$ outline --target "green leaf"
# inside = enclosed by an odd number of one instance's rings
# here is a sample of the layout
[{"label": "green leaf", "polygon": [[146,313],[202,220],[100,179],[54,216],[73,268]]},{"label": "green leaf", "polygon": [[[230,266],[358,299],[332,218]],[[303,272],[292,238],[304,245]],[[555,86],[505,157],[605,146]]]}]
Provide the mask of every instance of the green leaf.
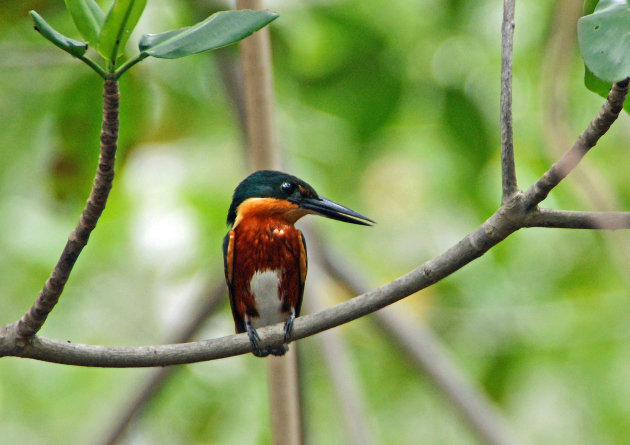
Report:
[{"label": "green leaf", "polygon": [[578,38],[582,56],[587,66],[595,76],[606,82],[616,82],[624,79],[630,75],[630,7],[627,0],[600,0],[592,14],[582,17],[578,22]]},{"label": "green leaf", "polygon": [[81,34],[93,47],[97,46],[102,26],[104,22],[104,14],[97,3],[93,0],[65,0],[66,7],[70,13],[77,28]]},{"label": "green leaf", "polygon": [[[585,66],[584,82],[587,89],[597,94],[603,98],[607,98],[608,95],[612,86],[612,82],[606,82],[600,79],[596,76]],[[630,115],[630,101],[625,101],[623,107],[624,111]]]},{"label": "green leaf", "polygon": [[51,27],[39,14],[34,11],[30,11],[30,14],[35,24],[35,29],[44,37],[61,49],[76,57],[80,57],[84,55],[87,50],[88,44],[87,42],[72,39],[60,33]]},{"label": "green leaf", "polygon": [[585,64],[585,72],[584,81],[585,85],[590,91],[594,92],[602,97],[606,98],[610,90],[612,83],[603,81],[596,76],[591,72]]},{"label": "green leaf", "polygon": [[111,70],[114,67],[117,59],[129,37],[136,25],[146,5],[146,0],[115,0],[105,19],[99,39],[98,51],[108,62]]},{"label": "green leaf", "polygon": [[592,14],[596,7],[599,1],[600,0],[584,0],[583,15],[587,15]]},{"label": "green leaf", "polygon": [[279,15],[267,11],[239,10],[237,11],[224,11],[216,13],[201,22],[189,27],[178,30],[173,30],[157,34],[144,35],[140,41],[139,48],[142,54],[149,55],[153,57],[171,59],[182,57],[201,52],[215,49],[232,44],[241,40],[275,20]]}]

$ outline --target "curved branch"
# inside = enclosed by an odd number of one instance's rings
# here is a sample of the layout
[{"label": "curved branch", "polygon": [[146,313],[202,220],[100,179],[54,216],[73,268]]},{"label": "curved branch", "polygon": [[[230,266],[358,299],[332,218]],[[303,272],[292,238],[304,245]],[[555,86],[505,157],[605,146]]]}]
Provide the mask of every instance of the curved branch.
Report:
[{"label": "curved branch", "polygon": [[568,228],[573,229],[590,229],[609,230],[630,229],[630,212],[587,212],[546,209],[538,209],[527,214],[524,221],[524,227]]},{"label": "curved branch", "polygon": [[[233,335],[204,341],[168,345],[128,347],[114,346],[95,346],[62,342],[40,337],[20,338],[15,334],[15,323],[0,328],[0,356],[16,356],[63,364],[100,367],[139,367],[162,366],[212,360],[251,352],[251,345],[246,334]],[[510,209],[502,207],[476,230],[445,252],[405,275],[372,291],[314,314],[297,318],[294,324],[293,338],[297,340],[349,322],[382,308],[437,282],[477,258],[518,229],[512,222],[513,218],[508,215]],[[259,329],[262,346],[281,345],[284,338],[283,323]]]},{"label": "curved branch", "polygon": [[614,84],[599,114],[579,137],[570,150],[563,155],[544,175],[525,192],[525,199],[529,207],[534,207],[545,199],[551,190],[572,171],[586,154],[608,130],[621,111],[628,92],[629,78]]},{"label": "curved branch", "polygon": [[502,182],[502,203],[507,202],[518,190],[515,168],[513,138],[512,99],[513,38],[515,25],[514,18],[515,0],[504,0],[504,9],[502,31],[502,54],[500,112],[501,138]]},{"label": "curved branch", "polygon": [[117,145],[119,121],[118,119],[119,99],[118,83],[109,79],[104,86],[104,104],[99,163],[91,192],[77,226],[71,233],[63,251],[56,265],[33,305],[17,324],[17,337],[26,338],[35,335],[43,325],[48,315],[57,303],[77,259],[82,250],[88,242],[89,237],[105,207],[114,176],[114,168]]}]

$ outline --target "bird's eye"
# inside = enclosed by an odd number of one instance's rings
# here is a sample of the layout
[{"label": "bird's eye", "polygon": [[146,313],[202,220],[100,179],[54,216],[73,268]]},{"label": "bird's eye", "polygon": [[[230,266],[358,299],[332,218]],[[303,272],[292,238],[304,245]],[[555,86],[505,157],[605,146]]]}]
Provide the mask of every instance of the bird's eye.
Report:
[{"label": "bird's eye", "polygon": [[292,194],[295,189],[295,185],[293,183],[287,182],[283,182],[280,188],[282,192],[288,195]]}]

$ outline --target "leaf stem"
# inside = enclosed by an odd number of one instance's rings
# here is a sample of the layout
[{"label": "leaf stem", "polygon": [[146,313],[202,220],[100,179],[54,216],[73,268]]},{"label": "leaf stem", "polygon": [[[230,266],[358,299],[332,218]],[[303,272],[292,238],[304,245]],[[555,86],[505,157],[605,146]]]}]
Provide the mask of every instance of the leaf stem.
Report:
[{"label": "leaf stem", "polygon": [[78,58],[91,68],[105,80],[109,80],[109,74],[100,66],[94,61],[88,57],[84,56],[79,56]]},{"label": "leaf stem", "polygon": [[148,57],[148,54],[144,53],[140,53],[139,55],[134,58],[129,60],[125,63],[117,70],[112,75],[113,80],[117,80],[129,69],[136,64]]}]

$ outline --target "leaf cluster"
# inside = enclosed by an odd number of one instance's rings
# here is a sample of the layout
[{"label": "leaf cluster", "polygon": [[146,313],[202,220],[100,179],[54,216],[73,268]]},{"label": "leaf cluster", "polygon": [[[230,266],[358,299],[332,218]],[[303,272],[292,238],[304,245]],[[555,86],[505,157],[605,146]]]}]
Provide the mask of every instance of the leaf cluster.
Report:
[{"label": "leaf cluster", "polygon": [[[115,0],[106,14],[94,0],[65,0],[66,6],[80,34],[85,40],[75,40],[60,33],[51,26],[35,11],[30,12],[37,30],[44,37],[58,47],[84,62],[105,79],[116,80],[131,67],[149,56],[157,58],[173,59],[220,48],[239,41],[265,26],[277,18],[277,14],[267,11],[240,10],[236,11],[221,11],[190,27],[153,34],[143,35],[139,43],[139,53],[122,64],[125,45],[138,22],[146,5],[146,0]],[[86,54],[90,45],[96,49],[99,56],[104,62],[104,67]]]}]

